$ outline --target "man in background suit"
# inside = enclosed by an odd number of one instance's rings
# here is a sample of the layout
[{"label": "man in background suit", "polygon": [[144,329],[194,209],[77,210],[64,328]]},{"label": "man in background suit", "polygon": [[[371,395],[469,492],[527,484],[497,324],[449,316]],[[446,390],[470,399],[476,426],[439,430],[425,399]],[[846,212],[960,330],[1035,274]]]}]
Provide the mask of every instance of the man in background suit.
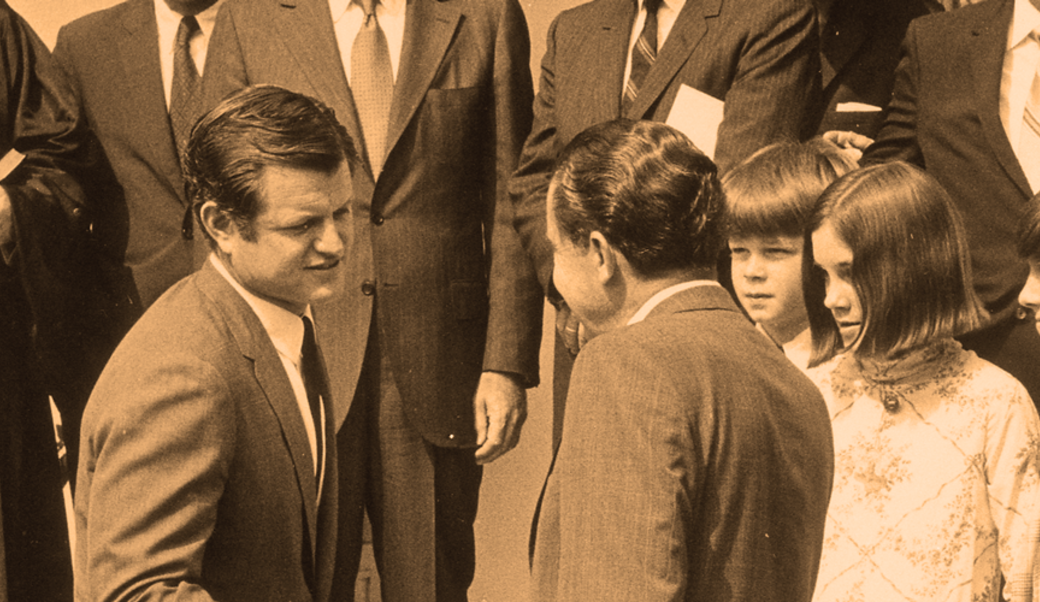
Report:
[{"label": "man in background suit", "polygon": [[[1040,337],[1015,300],[1027,277],[1028,267],[1015,250],[1016,234],[1035,191],[1040,191],[1040,137],[1025,123],[1040,113],[1040,105],[1026,116],[1026,107],[1040,104],[1040,80],[1035,84],[1040,45],[1029,33],[1040,25],[1040,0],[993,0],[916,20],[909,27],[886,119],[875,143],[865,151],[864,164],[901,159],[922,167],[943,185],[964,216],[971,254],[975,289],[991,314],[989,322],[982,330],[960,337],[962,344],[1020,379],[1035,401],[1040,401]],[[1038,93],[1031,104],[1030,97],[1034,84]]]},{"label": "man in background suit", "polygon": [[891,98],[895,70],[899,60],[901,44],[910,20],[943,9],[935,0],[880,0],[869,2],[854,0],[814,0],[819,18],[822,86],[822,94],[817,112],[819,118],[818,135],[830,131],[850,131],[874,139],[881,126],[884,109]]},{"label": "man in background suit", "polygon": [[170,286],[199,267],[206,254],[203,236],[195,237],[179,159],[195,119],[202,113],[200,80],[219,4],[216,0],[129,0],[113,7],[84,16],[60,28],[54,54],[69,77],[90,127],[95,131],[109,168],[101,195],[123,199],[129,213],[129,232],[110,242],[130,270],[140,304],[146,309]]},{"label": "man in background suit", "polygon": [[[329,337],[325,347],[341,422],[347,407],[368,417],[362,433],[340,432],[343,491],[366,496],[383,600],[410,602],[464,600],[475,566],[473,533],[482,465],[495,459],[516,445],[526,412],[524,388],[536,384],[542,298],[514,228],[505,186],[530,125],[532,96],[526,23],[517,0],[387,0],[370,4],[338,0],[231,0],[220,10],[207,69],[207,100],[249,83],[276,83],[326,100],[356,139],[364,140],[365,165],[354,177],[356,235],[345,296],[317,316]],[[344,501],[341,594],[351,596],[359,558],[360,506]]]},{"label": "man in background suit", "polygon": [[80,600],[181,599],[255,602],[259,600],[330,601],[338,512],[337,456],[326,377],[311,321],[310,305],[342,290],[351,194],[352,141],[328,109],[309,98],[274,87],[251,88],[229,98],[201,120],[187,149],[186,168],[197,217],[213,250],[203,269],[178,283],[137,322],[115,352],[97,384],[84,416],[79,486],[76,495],[76,591]]},{"label": "man in background suit", "polygon": [[[674,104],[680,89],[687,86],[726,103],[713,158],[724,171],[758,149],[775,141],[799,139],[807,127],[815,126],[810,111],[818,94],[819,47],[813,8],[810,0],[639,0],[595,0],[560,14],[550,26],[534,111],[535,120],[510,186],[519,234],[535,264],[540,282],[554,302],[558,301],[548,285],[552,269],[551,252],[545,233],[544,197],[558,153],[575,135],[594,124],[619,117],[665,121],[673,111],[680,115],[697,109]],[[556,343],[554,379],[554,442],[558,442],[572,354],[577,352],[578,325],[564,305],[557,303],[557,326],[561,334]],[[647,61],[647,47],[653,45],[655,58]],[[640,82],[632,86],[632,72]]]},{"label": "man in background suit", "polygon": [[662,124],[620,120],[596,126],[578,135],[564,150],[545,202],[549,238],[554,252],[554,282],[565,300],[585,324],[601,334],[584,347],[575,362],[561,444],[550,469],[536,521],[532,565],[537,601],[809,600],[814,587],[833,472],[833,454],[828,412],[816,387],[753,327],[714,278],[723,199],[714,164],[679,133]]},{"label": "man in background suit", "polygon": [[[48,397],[65,413],[79,415],[107,354],[113,346],[113,319],[117,314],[100,284],[96,248],[89,234],[98,214],[97,198],[85,194],[82,185],[91,172],[86,150],[90,136],[73,96],[49,51],[29,25],[4,1],[0,0],[0,518],[0,599],[6,602],[67,601],[72,600],[72,569],[62,491],[62,477]],[[79,423],[70,419],[65,428],[75,428]]]}]

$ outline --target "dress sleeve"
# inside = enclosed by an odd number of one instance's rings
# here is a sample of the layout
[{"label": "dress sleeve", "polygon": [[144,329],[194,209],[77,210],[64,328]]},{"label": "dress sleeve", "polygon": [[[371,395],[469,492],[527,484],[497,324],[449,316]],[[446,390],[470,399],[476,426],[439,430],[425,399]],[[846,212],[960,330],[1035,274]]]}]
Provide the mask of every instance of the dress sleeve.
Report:
[{"label": "dress sleeve", "polygon": [[989,421],[986,445],[986,469],[990,512],[998,534],[998,554],[1005,581],[1004,599],[1014,602],[1040,599],[1040,574],[1037,569],[1037,555],[1040,536],[1040,477],[1037,466],[1040,423],[1036,410],[1027,392],[1015,382],[1007,405],[999,411],[992,412]]}]

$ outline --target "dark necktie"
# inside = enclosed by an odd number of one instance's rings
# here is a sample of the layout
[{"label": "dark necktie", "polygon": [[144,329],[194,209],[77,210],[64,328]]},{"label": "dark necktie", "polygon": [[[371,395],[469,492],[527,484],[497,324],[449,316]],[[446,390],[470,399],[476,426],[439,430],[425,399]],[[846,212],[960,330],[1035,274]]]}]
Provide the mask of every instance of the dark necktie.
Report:
[{"label": "dark necktie", "polygon": [[378,177],[385,157],[385,148],[393,88],[393,74],[387,40],[377,20],[375,9],[378,0],[356,0],[364,10],[365,20],[353,43],[351,53],[351,88],[361,123],[367,155],[374,176]]},{"label": "dark necktie", "polygon": [[643,29],[632,50],[630,76],[623,93],[623,108],[626,112],[638,95],[640,89],[657,56],[657,40],[658,34],[657,13],[661,0],[644,0],[646,15]]},{"label": "dark necktie", "polygon": [[[302,347],[300,371],[305,387],[314,425],[317,452],[316,459],[316,474],[322,475],[323,447],[323,433],[321,414],[321,399],[327,396],[327,386],[325,378],[325,371],[322,358],[316,342],[313,326],[310,319],[304,315],[302,319],[304,326],[304,337]],[[320,482],[320,477],[316,480]]]},{"label": "dark necktie", "polygon": [[198,23],[194,16],[184,16],[181,21],[177,34],[174,56],[174,65],[170,107],[170,118],[172,130],[177,147],[178,157],[182,156],[190,136],[191,129],[197,116],[199,100],[199,75],[190,51],[190,41],[200,31]]}]

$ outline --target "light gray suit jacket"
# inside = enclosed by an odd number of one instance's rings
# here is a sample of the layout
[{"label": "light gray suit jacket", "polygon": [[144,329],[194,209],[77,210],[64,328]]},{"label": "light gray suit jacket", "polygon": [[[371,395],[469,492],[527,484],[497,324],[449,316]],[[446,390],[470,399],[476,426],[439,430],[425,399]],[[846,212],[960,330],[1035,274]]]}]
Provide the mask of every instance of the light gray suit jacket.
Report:
[{"label": "light gray suit jacket", "polygon": [[319,504],[311,451],[303,420],[286,371],[262,324],[243,298],[208,262],[200,271],[178,283],[141,318],[119,346],[99,380],[84,415],[76,506],[77,543],[76,584],[78,600],[210,600],[252,602],[259,600],[328,601],[336,550],[338,484],[333,421],[326,421],[326,475]]},{"label": "light gray suit jacket", "polygon": [[536,598],[539,602],[783,600],[807,602],[812,595],[820,556],[833,469],[833,450],[828,412],[817,388],[765,337],[746,320],[723,287],[714,285],[685,290],[665,300],[641,322],[598,337],[581,350],[575,363],[561,443],[539,504],[532,559]]}]

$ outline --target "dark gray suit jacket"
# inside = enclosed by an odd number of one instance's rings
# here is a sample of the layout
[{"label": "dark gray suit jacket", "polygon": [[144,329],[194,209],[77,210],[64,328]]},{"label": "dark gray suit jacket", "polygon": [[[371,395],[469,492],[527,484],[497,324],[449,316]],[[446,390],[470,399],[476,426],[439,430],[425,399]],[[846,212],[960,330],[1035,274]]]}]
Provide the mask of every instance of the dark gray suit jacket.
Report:
[{"label": "dark gray suit jacket", "polygon": [[200,265],[208,250],[201,233],[192,241],[181,235],[187,207],[183,178],[169,122],[162,80],[155,9],[152,0],[128,0],[111,8],[87,15],[63,27],[59,32],[54,54],[64,69],[77,95],[87,121],[99,140],[109,166],[93,174],[94,185],[102,186],[106,204],[124,204],[129,214],[129,234],[109,243],[125,253],[124,262],[131,270],[140,300],[146,308],[168,288]]},{"label": "dark gray suit jacket", "polygon": [[818,89],[818,38],[813,8],[809,0],[687,0],[633,105],[622,115],[621,98],[628,43],[636,6],[632,0],[595,0],[560,14],[550,27],[534,109],[535,120],[510,187],[523,244],[533,258],[542,284],[547,285],[551,271],[551,251],[545,232],[545,195],[557,155],[572,138],[590,126],[621,117],[666,121],[682,83],[725,102],[725,115],[718,131],[715,161],[724,171],[763,146],[784,139],[798,139],[809,122],[809,110]]},{"label": "dark gray suit jacket", "polygon": [[562,440],[541,501],[533,558],[536,600],[540,602],[785,600],[808,602],[814,589],[833,472],[833,453],[829,415],[819,391],[784,355],[746,320],[722,286],[710,285],[679,292],[653,309],[644,321],[598,337],[581,350],[575,364]]},{"label": "dark gray suit jacket", "polygon": [[[482,370],[516,373],[530,385],[536,384],[543,300],[514,228],[505,186],[530,125],[532,96],[526,23],[517,0],[412,0],[407,3],[404,40],[390,113],[385,164],[377,179],[366,164],[354,172],[354,238],[347,251],[347,293],[316,315],[327,334],[325,349],[335,397],[342,403],[335,416],[342,422],[358,381],[374,311],[404,406],[411,421],[428,441],[441,446],[466,446],[475,443],[473,396]],[[317,98],[330,106],[356,141],[361,132],[326,0],[230,0],[221,10],[209,51],[206,72],[207,97],[210,103],[247,84],[276,84]]]}]

